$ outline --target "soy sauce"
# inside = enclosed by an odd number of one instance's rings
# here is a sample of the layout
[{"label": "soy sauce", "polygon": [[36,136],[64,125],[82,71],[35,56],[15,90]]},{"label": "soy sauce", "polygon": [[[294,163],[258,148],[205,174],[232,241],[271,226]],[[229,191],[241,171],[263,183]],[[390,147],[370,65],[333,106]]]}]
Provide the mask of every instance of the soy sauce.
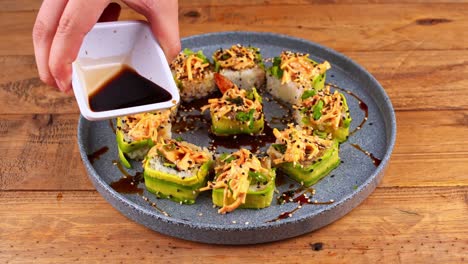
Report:
[{"label": "soy sauce", "polygon": [[133,69],[127,65],[122,65],[122,68],[111,78],[89,95],[89,104],[91,109],[97,112],[137,106],[163,102],[171,100],[172,98],[171,94],[158,85],[140,75]]}]

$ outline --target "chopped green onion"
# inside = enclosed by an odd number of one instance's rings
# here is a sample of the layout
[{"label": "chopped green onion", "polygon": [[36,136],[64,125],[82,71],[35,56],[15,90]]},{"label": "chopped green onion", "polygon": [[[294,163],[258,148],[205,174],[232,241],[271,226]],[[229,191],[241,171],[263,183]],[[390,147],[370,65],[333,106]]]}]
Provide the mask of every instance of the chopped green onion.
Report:
[{"label": "chopped green onion", "polygon": [[230,156],[223,159],[222,160],[223,162],[228,163],[233,162],[231,161],[236,160],[236,157],[231,155]]},{"label": "chopped green onion", "polygon": [[283,154],[285,153],[287,148],[285,144],[272,144],[272,147],[276,150]]},{"label": "chopped green onion", "polygon": [[311,97],[316,95],[316,91],[314,90],[308,90],[304,91],[304,92],[301,97],[302,100],[304,100]]},{"label": "chopped green onion", "polygon": [[321,111],[322,111],[324,104],[323,100],[319,100],[313,107],[312,112],[313,110],[313,116],[314,120],[319,120],[322,115]]},{"label": "chopped green onion", "polygon": [[258,172],[250,171],[248,172],[248,176],[252,179],[257,182],[267,182],[268,180],[268,178],[264,175]]},{"label": "chopped green onion", "polygon": [[165,162],[164,164],[163,162],[163,166],[173,168],[177,167],[176,166],[176,165],[172,163]]}]

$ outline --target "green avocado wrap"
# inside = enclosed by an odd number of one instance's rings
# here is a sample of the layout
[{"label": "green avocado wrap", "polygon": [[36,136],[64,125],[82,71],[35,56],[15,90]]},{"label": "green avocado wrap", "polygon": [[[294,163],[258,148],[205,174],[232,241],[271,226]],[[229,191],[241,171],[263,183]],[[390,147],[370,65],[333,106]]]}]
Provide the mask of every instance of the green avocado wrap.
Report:
[{"label": "green avocado wrap", "polygon": [[233,211],[238,208],[260,209],[270,206],[275,188],[275,170],[271,168],[270,162],[268,158],[259,159],[252,154],[249,150],[241,149],[231,154],[223,154],[216,159],[215,172],[215,176],[214,180],[200,190],[212,190],[212,199],[214,204],[222,208],[217,211],[222,214]]},{"label": "green avocado wrap", "polygon": [[143,159],[158,138],[169,138],[171,135],[170,110],[165,110],[152,113],[146,113],[126,116],[117,118],[116,135],[116,140],[119,153],[119,158],[121,162],[125,167],[130,168],[131,166],[129,159]]},{"label": "green avocado wrap", "polygon": [[314,90],[305,91],[301,97],[301,101],[295,112],[296,121],[303,126],[309,126],[318,132],[323,132],[327,134],[331,134],[333,139],[337,140],[341,143],[347,140],[349,134],[349,130],[352,119],[350,115],[349,108],[345,96],[337,91],[330,93],[330,87],[327,86],[324,90],[317,92]]},{"label": "green avocado wrap", "polygon": [[209,108],[212,122],[211,130],[213,134],[221,136],[241,134],[257,134],[262,132],[264,128],[264,117],[262,103],[262,99],[255,88],[250,91],[243,90],[234,85],[225,91],[221,98],[214,98],[209,100],[206,106],[202,107],[202,112]]},{"label": "green avocado wrap", "polygon": [[199,193],[199,189],[206,184],[213,162],[211,155],[207,150],[186,142],[180,142],[170,139],[165,139],[154,146],[149,152],[144,161],[144,174],[146,189],[160,198],[164,198],[186,204],[194,204]]},{"label": "green avocado wrap", "polygon": [[274,130],[274,134],[277,139],[276,143],[271,145],[267,152],[271,159],[274,166],[282,171],[291,178],[305,186],[308,187],[316,183],[334,169],[340,164],[339,151],[339,144],[337,140],[333,140],[323,139],[313,134],[311,130],[301,129],[290,125],[288,128],[282,131]]}]

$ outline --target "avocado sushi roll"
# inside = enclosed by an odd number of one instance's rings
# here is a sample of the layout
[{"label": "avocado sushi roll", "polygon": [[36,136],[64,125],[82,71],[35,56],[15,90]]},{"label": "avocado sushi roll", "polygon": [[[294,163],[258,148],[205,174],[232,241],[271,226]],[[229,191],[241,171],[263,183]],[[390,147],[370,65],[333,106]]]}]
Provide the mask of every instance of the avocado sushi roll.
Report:
[{"label": "avocado sushi roll", "polygon": [[119,153],[119,157],[122,163],[125,167],[130,168],[131,166],[127,159],[127,158],[140,160],[144,158],[150,149],[159,138],[171,138],[171,124],[170,120],[171,112],[170,110],[156,111],[158,112],[136,114],[117,118],[116,135],[116,139]]},{"label": "avocado sushi roll", "polygon": [[195,52],[189,49],[184,49],[170,65],[173,76],[177,86],[180,92],[181,100],[185,102],[189,102],[193,100],[205,97],[216,90],[213,74],[213,68],[208,59],[203,53],[202,51]]},{"label": "avocado sushi roll", "polygon": [[295,118],[299,125],[304,126],[309,126],[313,128],[315,132],[320,132],[333,135],[331,136],[341,143],[347,140],[349,133],[349,129],[352,119],[350,115],[349,110],[345,96],[341,93],[337,91],[333,93],[330,92],[330,88],[328,85],[326,88],[320,91],[311,90],[305,91],[301,97],[299,105],[295,106]]},{"label": "avocado sushi roll", "polygon": [[274,128],[273,132],[276,138],[276,142],[270,146],[267,152],[272,161],[273,166],[281,170],[291,178],[305,186],[308,187],[316,183],[334,169],[340,164],[339,151],[339,143],[335,140],[322,139],[318,136],[314,135],[310,129],[301,129],[290,124],[287,129],[280,131]]},{"label": "avocado sushi roll", "polygon": [[267,83],[268,91],[275,97],[280,100],[293,104],[297,104],[304,91],[312,89],[319,90],[323,89],[325,81],[325,72],[331,68],[330,64],[326,61],[320,64],[309,58],[309,54],[295,53],[288,51],[283,51],[280,56],[273,59],[273,65],[267,71]]},{"label": "avocado sushi roll", "polygon": [[144,177],[147,190],[161,198],[166,198],[178,202],[186,204],[193,204],[198,196],[200,188],[206,185],[209,173],[213,164],[212,155],[208,150],[186,142],[181,142],[170,139],[162,139],[150,150],[144,161]]},{"label": "avocado sushi roll", "polygon": [[224,92],[221,98],[213,98],[208,100],[208,105],[201,107],[202,113],[209,108],[212,121],[211,130],[213,134],[221,136],[241,134],[257,134],[263,131],[264,127],[264,118],[262,102],[262,98],[257,92],[255,88],[249,91],[241,89],[219,74],[216,74],[217,83],[224,83],[221,90]]},{"label": "avocado sushi roll", "polygon": [[207,186],[201,189],[201,191],[212,190],[212,198],[214,204],[221,207],[217,213],[224,214],[233,211],[238,208],[244,208],[259,209],[267,207],[271,205],[274,189],[275,191],[275,170],[271,168],[270,162],[268,158],[259,159],[248,150],[241,149],[231,154],[225,154],[221,155],[216,159],[215,168],[215,177],[212,182],[208,182]]},{"label": "avocado sushi roll", "polygon": [[226,77],[234,83],[240,88],[250,90],[254,87],[259,88],[263,87],[265,83],[265,69],[259,49],[254,47],[237,44],[228,49],[218,49],[213,55],[213,59],[215,67],[215,71],[218,72]]}]

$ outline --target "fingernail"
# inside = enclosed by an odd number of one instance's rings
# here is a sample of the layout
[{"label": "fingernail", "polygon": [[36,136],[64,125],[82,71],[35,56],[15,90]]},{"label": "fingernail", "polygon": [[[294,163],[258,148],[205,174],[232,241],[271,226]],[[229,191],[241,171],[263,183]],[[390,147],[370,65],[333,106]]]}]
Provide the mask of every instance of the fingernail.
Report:
[{"label": "fingernail", "polygon": [[60,91],[65,92],[69,90],[70,90],[70,84],[64,81],[60,80],[56,80],[56,82],[59,87]]}]

